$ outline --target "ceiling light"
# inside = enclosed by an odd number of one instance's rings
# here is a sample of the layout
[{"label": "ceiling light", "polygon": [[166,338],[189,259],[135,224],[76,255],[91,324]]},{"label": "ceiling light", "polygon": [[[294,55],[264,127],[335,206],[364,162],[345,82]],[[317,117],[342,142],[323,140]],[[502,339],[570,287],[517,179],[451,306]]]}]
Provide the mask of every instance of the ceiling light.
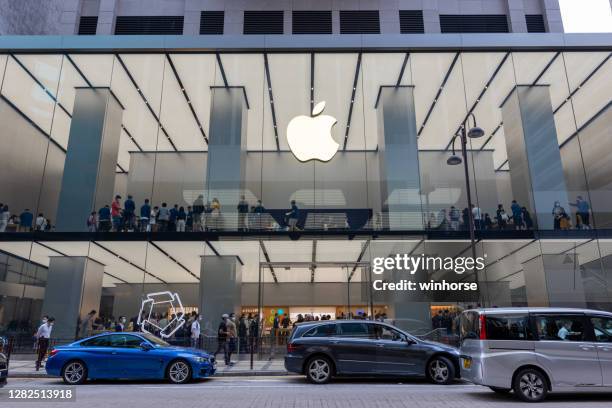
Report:
[{"label": "ceiling light", "polygon": [[450,165],[458,165],[462,163],[462,159],[458,156],[453,154],[453,155],[448,158],[447,160],[447,164]]}]

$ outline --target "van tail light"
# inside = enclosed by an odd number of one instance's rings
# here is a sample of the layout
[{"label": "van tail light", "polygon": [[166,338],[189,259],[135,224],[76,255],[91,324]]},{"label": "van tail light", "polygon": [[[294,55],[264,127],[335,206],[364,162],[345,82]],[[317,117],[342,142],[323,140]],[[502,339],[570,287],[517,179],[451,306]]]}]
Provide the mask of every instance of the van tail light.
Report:
[{"label": "van tail light", "polygon": [[287,346],[287,352],[290,353],[297,352],[300,347],[301,346],[293,343],[288,343]]},{"label": "van tail light", "polygon": [[486,315],[482,314],[479,317],[479,330],[480,334],[479,336],[480,340],[485,340],[487,339],[486,328]]},{"label": "van tail light", "polygon": [[50,351],[49,356],[52,357],[59,353],[60,350],[56,349],[54,349]]}]

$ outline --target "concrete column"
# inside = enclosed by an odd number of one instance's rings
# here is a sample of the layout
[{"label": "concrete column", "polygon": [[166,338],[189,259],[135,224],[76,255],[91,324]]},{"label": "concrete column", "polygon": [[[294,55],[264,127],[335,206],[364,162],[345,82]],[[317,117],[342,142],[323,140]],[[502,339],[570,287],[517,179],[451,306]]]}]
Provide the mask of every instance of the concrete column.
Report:
[{"label": "concrete column", "polygon": [[52,338],[68,341],[75,338],[77,329],[77,322],[79,318],[83,319],[90,310],[99,310],[104,270],[104,265],[87,257],[74,257],[59,256],[51,257],[48,272],[47,284],[45,290],[42,313],[57,318],[52,333]]},{"label": "concrete column", "polygon": [[108,88],[77,88],[62,181],[56,221],[56,231],[87,231],[86,221],[89,213],[111,202],[113,198],[123,107]]},{"label": "concrete column", "polygon": [[97,28],[96,34],[101,35],[110,35],[114,34],[115,25],[116,19],[116,14],[119,1],[117,0],[100,0]]},{"label": "concrete column", "polygon": [[241,301],[242,266],[236,256],[201,256],[200,285],[200,296],[199,310],[203,323],[205,331],[211,330],[215,332],[222,314],[227,313],[240,313]]},{"label": "concrete column", "polygon": [[428,0],[423,2],[423,10],[424,30],[426,34],[431,33],[439,33],[441,32],[438,3],[437,1]]},{"label": "concrete column", "polygon": [[[206,185],[205,191],[208,201],[217,197],[220,201],[224,214],[237,212],[237,205],[243,193],[246,163],[246,137],[248,104],[244,87],[211,87],[212,99],[210,122]],[[223,216],[224,228],[236,228],[234,217]]]},{"label": "concrete column", "polygon": [[575,254],[553,254],[549,255],[543,254],[523,264],[527,302],[529,307],[569,307],[586,308],[586,302],[580,266]]},{"label": "concrete column", "polygon": [[381,207],[383,211],[383,227],[395,230],[408,229],[423,230],[423,221],[420,194],[420,179],[417,138],[417,132],[415,116],[413,86],[381,86],[375,107],[378,115],[378,140],[381,192]]},{"label": "concrete column", "polygon": [[567,192],[548,86],[517,85],[501,106],[512,189],[514,196],[518,203],[528,208],[532,214],[537,226],[540,230],[551,230],[554,226],[552,211],[554,204],[557,200],[569,215],[570,211]]}]

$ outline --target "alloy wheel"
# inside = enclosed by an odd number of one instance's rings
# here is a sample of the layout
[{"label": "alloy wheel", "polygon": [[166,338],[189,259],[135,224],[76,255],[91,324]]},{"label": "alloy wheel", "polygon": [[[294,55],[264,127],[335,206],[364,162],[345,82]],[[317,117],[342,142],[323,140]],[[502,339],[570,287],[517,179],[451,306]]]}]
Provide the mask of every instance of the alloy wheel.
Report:
[{"label": "alloy wheel", "polygon": [[177,383],[182,383],[187,381],[189,377],[190,371],[189,367],[186,362],[180,361],[175,361],[171,366],[169,370],[169,377],[172,382]]},{"label": "alloy wheel", "polygon": [[329,379],[331,372],[331,368],[329,364],[326,360],[320,359],[316,359],[309,363],[308,372],[309,376],[313,381],[317,383],[321,383],[325,382]]},{"label": "alloy wheel", "polygon": [[76,384],[82,381],[85,374],[85,368],[82,363],[78,362],[71,362],[64,370],[64,378],[67,382],[72,384]]},{"label": "alloy wheel", "polygon": [[437,383],[444,383],[448,381],[449,373],[449,369],[447,364],[443,361],[439,359],[435,359],[437,360],[432,361],[429,368],[429,373],[432,380]]},{"label": "alloy wheel", "polygon": [[519,384],[520,391],[527,399],[532,400],[539,400],[543,395],[545,391],[545,386],[544,382],[541,377],[537,375],[533,372],[526,372],[520,377]]}]

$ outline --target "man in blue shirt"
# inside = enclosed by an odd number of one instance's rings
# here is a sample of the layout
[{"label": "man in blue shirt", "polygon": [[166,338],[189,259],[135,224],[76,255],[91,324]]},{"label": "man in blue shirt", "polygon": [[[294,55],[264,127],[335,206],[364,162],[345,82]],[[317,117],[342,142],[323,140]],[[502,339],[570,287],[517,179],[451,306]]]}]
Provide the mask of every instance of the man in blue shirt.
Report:
[{"label": "man in blue shirt", "polygon": [[26,209],[20,214],[19,219],[20,219],[19,230],[21,232],[28,232],[32,230],[33,215],[30,211],[29,209]]},{"label": "man in blue shirt", "polygon": [[518,204],[516,200],[512,200],[511,209],[513,218],[514,228],[518,230],[518,229],[522,229],[523,224],[522,215],[522,207]]},{"label": "man in blue shirt", "polygon": [[124,203],[124,223],[126,230],[133,229],[134,225],[135,209],[135,203],[132,196],[129,194],[127,199]]},{"label": "man in blue shirt", "polygon": [[168,230],[171,231],[176,231],[176,223],[179,210],[178,208],[178,204],[175,204],[174,207],[169,210],[169,217]]},{"label": "man in blue shirt", "polygon": [[576,225],[581,227],[585,229],[590,229],[590,206],[588,201],[584,200],[582,196],[578,195],[575,203],[568,203],[572,206],[574,206],[577,208],[576,213]]},{"label": "man in blue shirt", "polygon": [[99,209],[98,214],[99,227],[100,231],[105,232],[106,232],[110,231],[111,227],[111,211],[109,205],[105,205],[105,206]]},{"label": "man in blue shirt", "polygon": [[145,199],[143,204],[140,209],[140,231],[142,232],[146,231],[147,227],[148,226],[151,214],[151,208],[149,203],[149,199]]},{"label": "man in blue shirt", "polygon": [[291,200],[291,210],[286,214],[288,217],[288,225],[290,230],[293,231],[297,229],[297,224],[299,216],[299,210],[296,204],[296,200]]}]

